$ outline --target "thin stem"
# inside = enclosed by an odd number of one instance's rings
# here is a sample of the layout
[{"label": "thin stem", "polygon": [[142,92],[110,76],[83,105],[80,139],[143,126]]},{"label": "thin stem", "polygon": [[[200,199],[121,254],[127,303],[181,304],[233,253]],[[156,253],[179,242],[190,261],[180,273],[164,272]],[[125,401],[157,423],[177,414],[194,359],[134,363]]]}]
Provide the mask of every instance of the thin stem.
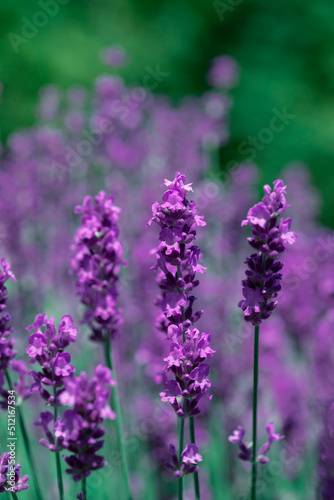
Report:
[{"label": "thin stem", "polygon": [[257,403],[258,381],[258,375],[259,353],[259,325],[255,325],[254,348],[254,356],[253,379],[253,449],[252,466],[251,489],[251,500],[256,500],[256,492],[257,470],[256,453],[257,455]]},{"label": "thin stem", "polygon": [[[198,471],[195,471],[193,475],[194,479],[194,483],[195,495],[196,500],[200,500],[200,493],[199,478]],[[189,419],[189,423],[190,437],[191,443],[196,444],[195,437],[195,427],[194,418],[192,415]]]},{"label": "thin stem", "polygon": [[[179,429],[179,457],[180,467],[182,463],[182,456],[184,437],[184,420],[186,420],[182,417],[180,422]],[[181,475],[178,480],[178,500],[182,500],[183,498],[183,478]]]},{"label": "thin stem", "polygon": [[[60,500],[64,500],[64,491],[62,475],[61,463],[60,456],[60,452],[55,452],[56,458],[57,478],[58,485],[59,495]],[[56,422],[58,414],[58,410],[56,404],[56,388],[54,385],[54,396],[55,400],[54,413],[54,422]]]},{"label": "thin stem", "polygon": [[[123,473],[126,489],[126,496],[127,500],[132,500],[127,462],[125,454],[125,449],[123,437],[123,428],[121,412],[118,393],[117,384],[112,388],[111,394],[112,408],[116,414],[116,428],[118,441],[120,450]],[[112,355],[109,332],[106,332],[105,339],[105,356],[107,365],[112,372],[113,380],[117,382],[116,376],[116,372],[114,366]]]},{"label": "thin stem", "polygon": [[87,500],[87,496],[86,481],[86,477],[83,477],[82,480],[82,486],[83,500]]},{"label": "thin stem", "polygon": [[[31,472],[36,494],[38,500],[43,500],[43,498],[36,473],[36,469],[34,461],[31,450],[30,442],[21,410],[20,406],[16,406],[16,413],[18,417],[19,424],[24,444],[27,457],[31,468]],[[5,374],[9,389],[9,390],[13,390],[11,379],[9,374],[6,370]]]},{"label": "thin stem", "polygon": [[15,492],[11,492],[12,497],[14,500],[18,500],[18,498]]}]

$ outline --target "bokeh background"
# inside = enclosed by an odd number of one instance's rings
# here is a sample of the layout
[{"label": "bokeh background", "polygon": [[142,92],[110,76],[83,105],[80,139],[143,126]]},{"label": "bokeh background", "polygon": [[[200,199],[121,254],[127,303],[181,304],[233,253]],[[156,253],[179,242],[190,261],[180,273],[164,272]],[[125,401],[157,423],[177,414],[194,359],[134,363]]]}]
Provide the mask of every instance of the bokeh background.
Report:
[{"label": "bokeh background", "polygon": [[0,72],[4,89],[0,115],[3,140],[14,130],[32,124],[40,86],[51,83],[66,87],[75,83],[81,83],[88,87],[92,86],[93,78],[104,69],[98,55],[101,48],[116,43],[122,44],[129,54],[130,64],[120,72],[126,81],[140,82],[145,74],[145,67],[158,65],[169,74],[158,88],[159,93],[167,93],[176,101],[186,94],[201,94],[207,87],[205,76],[209,61],[218,54],[227,53],[236,58],[242,69],[240,83],[233,92],[234,102],[231,119],[231,140],[220,156],[222,169],[230,161],[246,160],[238,151],[239,144],[250,136],[255,136],[269,123],[274,108],[281,110],[285,105],[291,114],[296,115],[289,126],[261,151],[257,153],[255,160],[267,178],[273,178],[286,163],[296,160],[303,161],[311,167],[313,184],[321,190],[323,200],[322,221],[327,225],[334,226],[334,177],[332,173],[334,154],[333,143],[334,121],[334,4],[329,0],[284,0],[277,2],[262,0],[223,1],[217,2],[198,0],[163,0],[159,2],[152,0],[72,0],[60,7],[59,12],[26,43],[20,44],[16,54],[8,38],[10,31],[20,36],[25,16],[29,21],[40,8],[35,0],[18,0],[11,2],[0,0],[1,55]]},{"label": "bokeh background", "polygon": [[[62,315],[70,312],[78,324],[82,314],[70,269],[70,244],[80,219],[72,210],[85,194],[94,194],[101,188],[116,194],[116,203],[122,205],[121,233],[129,266],[120,279],[120,303],[127,310],[116,357],[120,370],[120,391],[128,436],[137,438],[137,447],[129,451],[129,463],[138,500],[169,500],[176,497],[175,481],[163,469],[167,446],[175,437],[175,417],[173,413],[150,430],[151,414],[160,403],[155,377],[161,367],[166,348],[154,327],[157,311],[152,305],[157,293],[155,278],[148,271],[153,262],[149,252],[156,244],[157,231],[144,232],[152,203],[160,197],[163,178],[173,176],[176,168],[185,172],[199,194],[204,191],[210,169],[231,172],[231,166],[252,159],[259,169],[247,168],[220,187],[211,203],[209,198],[199,207],[209,224],[199,241],[208,270],[199,287],[198,302],[207,310],[200,328],[212,332],[214,349],[219,351],[212,366],[213,404],[204,408],[199,435],[204,457],[202,475],[204,499],[244,500],[246,472],[226,438],[240,422],[250,429],[252,359],[251,337],[239,343],[244,318],[236,305],[240,299],[245,257],[249,252],[245,231],[239,226],[249,207],[258,200],[263,186],[281,175],[286,179],[298,244],[286,257],[287,287],[273,318],[264,328],[262,349],[263,391],[261,420],[273,418],[286,435],[287,448],[298,439],[302,447],[283,470],[262,472],[267,485],[263,500],[314,500],[315,490],[321,488],[324,476],[334,491],[333,450],[326,465],[320,464],[323,450],[334,449],[332,423],[327,427],[328,409],[333,402],[334,316],[334,266],[332,244],[315,262],[318,241],[333,241],[334,219],[333,133],[334,123],[334,3],[330,0],[284,0],[275,3],[264,0],[160,0],[57,0],[60,9],[29,39],[17,39],[41,8],[39,0],[0,1],[0,79],[3,88],[0,115],[4,162],[0,172],[0,236],[1,250],[12,263],[19,284],[9,283],[9,310],[12,314],[20,354],[24,359],[27,340],[25,326],[32,323],[35,314],[45,311],[59,322]],[[164,100],[149,98],[139,106],[138,136],[134,125],[134,151],[144,130],[149,160],[156,161],[155,148],[163,150],[162,161],[154,171],[146,160],[138,166],[116,165],[117,161],[97,155],[84,160],[83,168],[60,172],[59,178],[49,167],[53,159],[64,156],[64,145],[76,146],[81,137],[58,121],[53,134],[43,133],[45,121],[36,115],[42,87],[49,84],[66,90],[78,84],[91,90],[87,112],[88,118],[105,105],[100,75],[115,72],[101,63],[100,49],[119,44],[126,50],[129,63],[118,69],[127,90],[142,82],[149,66],[167,73],[153,93],[169,96],[176,109],[165,115]],[[206,78],[212,58],[227,53],[239,63],[240,71],[239,83],[225,94],[233,98],[218,118],[206,109],[211,89]],[[90,498],[107,498],[111,491],[121,500],[123,488],[116,465],[102,470],[90,480]],[[80,335],[72,354],[77,373],[84,369],[91,374],[94,362],[101,362],[101,354],[88,340],[88,328],[80,326]],[[40,447],[38,429],[30,427],[44,488],[57,498],[53,457]],[[276,113],[288,113],[289,123],[268,141],[262,140]],[[206,150],[205,125],[210,131],[231,134],[227,142]],[[178,139],[174,150],[173,133],[180,135],[178,109],[184,124],[193,119],[189,144]],[[24,409],[30,424],[41,407],[36,396]],[[164,116],[171,117],[170,135],[164,140]],[[229,352],[226,346],[237,331],[237,349]],[[74,498],[79,486],[68,482],[69,498]],[[291,166],[295,162],[307,164],[310,173]],[[113,445],[105,451],[109,463],[113,463]],[[174,165],[182,156],[182,145],[185,150],[186,164]],[[277,447],[272,456],[277,465],[281,448]],[[160,127],[155,137],[151,131],[152,123]],[[129,123],[122,124],[121,133],[127,134]],[[203,155],[195,170],[191,164]],[[197,97],[192,101],[181,99],[192,95]],[[186,491],[192,491],[189,477]],[[30,498],[29,489],[21,498]],[[0,430],[6,432],[4,418]],[[181,132],[187,138],[187,126]],[[304,274],[298,274],[302,262]]]}]

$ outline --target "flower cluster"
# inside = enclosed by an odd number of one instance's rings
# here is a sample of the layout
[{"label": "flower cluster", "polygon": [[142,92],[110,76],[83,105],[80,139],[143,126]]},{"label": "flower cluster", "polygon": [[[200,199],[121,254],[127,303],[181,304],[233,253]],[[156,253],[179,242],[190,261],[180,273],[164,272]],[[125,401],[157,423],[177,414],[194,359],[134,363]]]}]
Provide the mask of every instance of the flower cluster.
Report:
[{"label": "flower cluster", "polygon": [[50,412],[42,413],[35,425],[42,427],[47,439],[42,438],[39,442],[51,451],[56,452],[67,449],[71,454],[70,456],[62,455],[69,468],[65,471],[71,475],[74,481],[78,481],[84,477],[88,477],[93,470],[98,470],[106,465],[104,457],[95,453],[102,448],[104,441],[100,439],[105,435],[105,430],[101,425],[105,419],[116,419],[115,414],[108,404],[110,389],[106,387],[116,385],[112,379],[110,370],[102,365],[98,365],[91,380],[84,371],[77,377],[65,379],[65,389],[59,397],[61,405],[73,407],[65,411],[62,418],[58,418],[54,424],[54,437],[48,426],[54,418]]},{"label": "flower cluster", "polygon": [[[232,443],[238,444],[239,448],[239,458],[244,461],[252,462],[253,456],[252,448],[254,444],[246,442],[242,442],[245,435],[245,431],[240,425],[228,439]],[[269,462],[269,458],[266,456],[270,449],[273,442],[281,440],[285,437],[275,433],[274,430],[274,423],[268,423],[265,427],[268,434],[268,441],[259,448],[257,455],[256,461],[259,463],[264,464]]]},{"label": "flower cluster", "polygon": [[[211,399],[207,391],[211,384],[207,377],[209,373],[209,365],[202,363],[205,359],[213,356],[214,352],[209,346],[211,337],[209,333],[200,333],[197,328],[189,328],[184,332],[185,341],[181,342],[177,335],[177,329],[176,325],[170,325],[167,331],[171,332],[168,337],[172,341],[170,347],[170,353],[164,360],[167,364],[166,369],[172,371],[176,379],[167,381],[165,389],[160,395],[163,402],[169,401],[172,405],[177,415],[182,416],[192,416],[196,414],[200,411],[197,405],[201,397],[205,394]],[[180,404],[178,400],[182,395],[185,399],[183,407]]]},{"label": "flower cluster", "polygon": [[5,373],[11,363],[17,352],[14,349],[15,339],[11,337],[13,330],[8,324],[12,318],[9,313],[5,312],[7,299],[7,289],[5,284],[10,278],[16,281],[14,274],[10,270],[10,264],[5,262],[5,258],[1,260],[0,277],[0,393],[1,399],[0,406],[7,406],[7,393],[4,387],[5,381]]},{"label": "flower cluster", "polygon": [[[191,326],[201,317],[203,311],[193,312],[193,305],[195,297],[189,294],[199,283],[195,273],[204,273],[205,269],[200,263],[201,252],[198,246],[193,243],[196,237],[197,226],[206,226],[202,216],[197,214],[197,208],[194,201],[188,201],[187,196],[192,189],[191,184],[186,184],[185,176],[177,172],[173,181],[165,180],[164,184],[168,189],[164,194],[162,203],[155,202],[152,207],[153,216],[148,224],[157,223],[161,228],[159,236],[160,242],[156,250],[157,263],[152,269],[159,271],[158,281],[162,294],[157,301],[163,313],[159,318],[160,328],[165,331],[170,342],[170,354],[164,359],[166,363],[166,372],[173,372],[175,379],[166,382],[166,390],[160,394],[162,401],[169,401],[179,417],[189,416],[199,413],[198,401],[207,391],[211,384],[208,379],[209,369],[208,364],[201,364],[207,357],[211,357],[214,352],[209,346],[210,342],[210,333],[201,333]],[[178,400],[182,395],[185,399],[182,408]]]},{"label": "flower cluster", "polygon": [[242,226],[250,224],[252,231],[252,236],[248,238],[249,244],[259,253],[250,255],[245,262],[249,268],[246,272],[247,279],[242,280],[244,300],[239,301],[239,306],[244,312],[245,320],[255,325],[259,325],[262,321],[270,316],[277,304],[276,297],[281,288],[280,282],[282,277],[280,273],[283,264],[276,258],[282,253],[296,240],[296,234],[291,229],[292,218],[278,220],[288,207],[285,196],[286,188],[282,180],[275,180],[273,192],[268,184],[264,186],[265,194],[262,201],[253,206],[248,212],[247,219],[242,222]]},{"label": "flower cluster", "polygon": [[182,462],[180,467],[180,461],[177,455],[176,450],[174,445],[170,445],[170,449],[171,453],[172,463],[166,461],[165,466],[170,470],[171,470],[176,477],[183,477],[184,475],[193,473],[197,471],[198,469],[197,463],[203,461],[202,457],[199,453],[199,448],[194,444],[187,444],[185,448],[181,454]]},{"label": "flower cluster", "polygon": [[118,326],[121,322],[120,310],[116,306],[118,295],[116,285],[119,278],[120,267],[127,264],[122,258],[123,247],[118,238],[119,233],[118,220],[120,209],[114,205],[113,196],[107,197],[103,190],[94,198],[96,203],[92,204],[92,198],[88,195],[84,200],[83,205],[75,208],[75,213],[82,213],[82,224],[77,230],[75,237],[75,243],[71,246],[74,253],[71,263],[72,269],[77,275],[77,292],[81,297],[81,301],[86,307],[84,321],[89,325],[92,332],[91,339],[97,341],[104,341],[106,331],[111,337],[115,336]]},{"label": "flower cluster", "polygon": [[1,455],[0,460],[0,494],[9,491],[16,493],[28,489],[29,485],[28,484],[29,476],[27,475],[21,476],[21,468],[20,464],[15,465],[15,460],[11,460],[11,453],[9,452]]},{"label": "flower cluster", "polygon": [[[193,312],[194,296],[190,293],[199,283],[195,273],[204,273],[206,268],[200,264],[201,254],[199,247],[194,242],[198,226],[206,226],[202,216],[197,214],[196,202],[187,200],[187,195],[192,189],[191,184],[186,184],[186,177],[177,172],[173,181],[165,180],[164,184],[167,188],[161,203],[155,202],[152,207],[153,216],[148,224],[157,223],[160,228],[159,238],[160,242],[156,250],[157,263],[152,269],[158,271],[158,283],[162,293],[156,301],[162,312],[158,318],[157,325],[165,334],[170,343],[170,352],[165,358],[165,375],[173,374],[173,379],[168,379],[165,383],[165,390],[160,393],[161,400],[171,404],[177,416],[181,418],[192,417],[200,412],[198,404],[203,395],[212,396],[208,393],[211,383],[208,378],[210,367],[204,361],[215,353],[210,347],[211,335],[200,331],[192,325],[202,316],[203,311]],[[171,445],[172,463],[165,464],[176,476],[181,477],[186,474],[197,472],[197,463],[203,459],[198,453],[198,447],[193,443],[187,444],[179,458],[176,453],[175,448]],[[183,448],[182,440],[179,447]]]},{"label": "flower cluster", "polygon": [[[29,337],[28,341],[29,345],[25,351],[31,359],[29,363],[34,364],[36,361],[41,367],[43,371],[31,371],[35,381],[31,389],[39,391],[43,399],[47,401],[49,405],[56,406],[59,404],[58,396],[63,389],[66,378],[72,377],[75,370],[73,366],[70,364],[71,358],[70,354],[64,350],[70,343],[76,341],[78,329],[73,326],[72,316],[67,315],[63,316],[57,331],[55,326],[53,317],[48,318],[46,313],[36,315],[35,322],[26,329],[29,330],[35,330]],[[53,387],[53,395],[48,391]],[[41,330],[45,327],[45,331]]]}]

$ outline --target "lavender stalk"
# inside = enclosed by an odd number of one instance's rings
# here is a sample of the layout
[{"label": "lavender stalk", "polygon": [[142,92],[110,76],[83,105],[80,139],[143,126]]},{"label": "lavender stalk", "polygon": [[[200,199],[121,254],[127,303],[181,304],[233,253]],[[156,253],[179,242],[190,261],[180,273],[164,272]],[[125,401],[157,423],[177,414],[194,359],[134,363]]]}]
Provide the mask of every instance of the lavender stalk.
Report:
[{"label": "lavender stalk", "polygon": [[253,392],[253,443],[243,443],[245,431],[241,426],[229,437],[229,441],[239,445],[239,459],[252,462],[251,485],[251,500],[256,500],[257,463],[265,464],[269,461],[267,454],[273,442],[280,440],[284,437],[274,433],[274,424],[270,423],[266,425],[269,439],[257,452],[257,398],[258,376],[259,336],[259,326],[263,320],[269,318],[278,303],[276,299],[281,288],[280,282],[282,278],[281,270],[284,266],[278,259],[279,255],[286,251],[289,245],[295,243],[296,235],[291,229],[292,218],[278,220],[288,207],[285,196],[286,188],[282,180],[275,180],[273,191],[269,185],[264,186],[265,195],[261,201],[248,210],[247,219],[242,222],[242,226],[250,225],[252,229],[252,236],[248,238],[248,244],[258,252],[251,255],[246,261],[248,268],[246,272],[246,279],[242,281],[244,299],[240,301],[238,305],[243,311],[245,320],[253,324],[255,328],[254,343]]},{"label": "lavender stalk", "polygon": [[257,448],[257,403],[258,381],[259,350],[259,326],[257,325],[255,326],[254,345],[254,353],[253,384],[253,446],[252,467],[251,490],[251,500],[255,500],[256,496],[257,467],[257,460],[256,456]]},{"label": "lavender stalk", "polygon": [[[123,247],[119,239],[118,219],[120,210],[114,203],[113,197],[107,197],[103,190],[95,197],[93,205],[90,195],[85,198],[82,206],[75,207],[75,213],[82,213],[82,224],[77,230],[75,237],[75,242],[72,247],[74,254],[72,261],[72,269],[77,275],[77,292],[86,308],[84,315],[84,320],[91,329],[91,340],[103,344],[106,363],[116,381],[115,367],[112,361],[111,345],[118,333],[119,326],[122,322],[121,310],[117,308],[118,291],[117,286],[121,266],[125,266],[126,262],[122,258]],[[128,469],[123,438],[123,428],[117,386],[111,391],[112,405],[116,412],[116,429],[121,458],[127,500],[132,500]]]},{"label": "lavender stalk", "polygon": [[[0,277],[0,337],[2,348],[0,359],[0,372],[2,381],[6,380],[9,390],[13,392],[13,386],[9,372],[9,368],[13,368],[14,359],[17,353],[14,349],[15,342],[15,338],[12,338],[13,328],[8,326],[11,316],[5,311],[7,299],[7,289],[5,284],[10,278],[16,281],[15,275],[12,273],[10,264],[5,262],[5,258],[1,260]],[[16,411],[27,457],[30,463],[36,495],[38,500],[42,500],[42,495],[37,476],[36,469],[31,450],[30,442],[20,407],[18,404]],[[8,401],[8,392],[0,386],[1,406],[7,407]],[[20,394],[23,398],[29,396],[31,391],[29,390],[24,393]],[[21,372],[20,377],[23,381],[24,376]],[[16,361],[17,364],[23,364],[25,363]]]},{"label": "lavender stalk", "polygon": [[187,195],[192,191],[191,184],[185,184],[185,176],[176,171],[175,179],[171,181],[165,180],[164,184],[167,188],[161,203],[155,202],[152,208],[153,216],[148,225],[154,222],[160,226],[159,244],[156,250],[157,264],[152,269],[158,271],[158,284],[163,294],[157,298],[157,303],[161,310],[157,325],[165,334],[170,343],[170,351],[168,356],[164,358],[166,365],[164,372],[166,381],[164,391],[160,393],[162,402],[170,402],[179,420],[179,452],[177,456],[174,445],[170,446],[173,463],[165,463],[178,479],[178,499],[182,500],[183,490],[182,478],[186,474],[194,474],[194,483],[196,498],[199,499],[199,482],[197,472],[198,464],[202,459],[195,441],[194,420],[189,421],[191,441],[183,450],[185,418],[191,418],[200,412],[199,402],[204,395],[211,399],[208,389],[212,385],[208,378],[210,367],[204,361],[215,353],[209,346],[211,338],[210,333],[201,332],[192,325],[201,317],[203,311],[193,312],[193,305],[196,299],[190,293],[200,283],[196,278],[196,272],[204,274],[205,268],[199,263],[201,256],[200,248],[195,243],[197,227],[206,225],[202,216],[198,215],[195,203],[187,199]]}]

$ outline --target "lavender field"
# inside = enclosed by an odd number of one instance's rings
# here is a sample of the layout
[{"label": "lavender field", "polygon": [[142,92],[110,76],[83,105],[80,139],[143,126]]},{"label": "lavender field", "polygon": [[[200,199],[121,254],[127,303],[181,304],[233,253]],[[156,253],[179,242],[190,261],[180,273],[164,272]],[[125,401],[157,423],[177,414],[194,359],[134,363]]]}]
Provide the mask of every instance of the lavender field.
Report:
[{"label": "lavender field", "polygon": [[4,498],[40,500],[177,500],[334,500],[334,233],[319,221],[324,195],[314,185],[310,168],[293,157],[274,177],[256,166],[256,154],[289,126],[296,116],[285,107],[273,109],[270,122],[258,132],[257,140],[240,142],[237,151],[248,160],[223,162],[224,153],[232,144],[234,93],[244,70],[234,57],[222,53],[206,63],[207,90],[200,95],[189,94],[176,102],[158,88],[168,75],[161,66],[147,66],[141,83],[129,82],[120,75],[131,59],[121,45],[113,45],[98,52],[105,69],[88,88],[80,83],[64,88],[52,83],[41,88],[33,125],[10,132],[2,145],[0,175],[0,491]]}]

